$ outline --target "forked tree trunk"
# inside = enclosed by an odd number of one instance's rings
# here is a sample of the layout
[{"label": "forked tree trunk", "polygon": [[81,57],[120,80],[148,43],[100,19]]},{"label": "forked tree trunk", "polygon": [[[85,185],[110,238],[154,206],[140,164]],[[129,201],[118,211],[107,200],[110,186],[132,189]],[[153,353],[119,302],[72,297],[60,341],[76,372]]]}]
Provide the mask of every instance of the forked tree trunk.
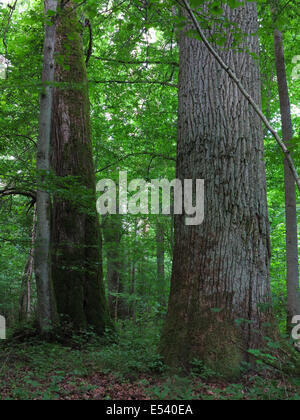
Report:
[{"label": "forked tree trunk", "polygon": [[[299,274],[298,257],[297,211],[296,192],[295,180],[287,162],[285,158],[284,163],[285,200],[286,230],[286,250],[287,272],[287,292],[288,302],[287,329],[289,333],[292,328],[292,321],[293,317],[300,314]],[[272,0],[271,7],[271,11],[275,25],[274,34],[274,44],[278,89],[279,93],[282,127],[282,136],[288,147],[289,143],[293,136],[293,130],[288,86],[287,82],[285,64],[284,50],[282,33],[276,27],[276,17],[278,8],[278,4],[277,0]]]},{"label": "forked tree trunk", "polygon": [[[61,84],[54,92],[52,127],[52,166],[56,175],[60,177],[57,181],[58,186],[68,190],[62,194],[56,193],[53,205],[52,231],[53,263],[52,268],[56,300],[59,315],[73,326],[76,331],[92,326],[98,334],[102,334],[110,322],[103,281],[102,267],[100,227],[96,210],[95,182],[90,125],[90,112],[86,69],[80,33],[81,27],[72,3],[68,2],[60,15],[57,27],[56,50],[58,57],[64,59],[56,64],[55,73],[55,80]],[[76,177],[77,187],[72,186],[71,178],[69,183],[65,179],[69,177]]]},{"label": "forked tree trunk", "polygon": [[[175,216],[175,244],[169,308],[161,342],[161,350],[167,363],[172,366],[188,366],[193,359],[200,359],[208,366],[228,377],[237,376],[240,372],[240,362],[247,358],[247,350],[258,347],[263,343],[264,323],[271,320],[269,272],[270,249],[266,191],[263,137],[261,122],[244,97],[201,42],[187,36],[182,32],[180,38],[179,100],[177,174],[178,179],[205,179],[205,220],[201,226],[185,226],[185,216]],[[259,48],[257,36],[248,35],[244,40],[244,52],[236,53],[231,48],[232,37],[228,34],[227,49],[220,49],[219,53],[241,78],[243,84],[256,100],[260,104],[260,81],[258,64],[245,49],[258,54]],[[225,8],[227,17],[239,25],[245,34],[254,33],[258,28],[256,4],[246,2],[246,6],[233,9]]]}]

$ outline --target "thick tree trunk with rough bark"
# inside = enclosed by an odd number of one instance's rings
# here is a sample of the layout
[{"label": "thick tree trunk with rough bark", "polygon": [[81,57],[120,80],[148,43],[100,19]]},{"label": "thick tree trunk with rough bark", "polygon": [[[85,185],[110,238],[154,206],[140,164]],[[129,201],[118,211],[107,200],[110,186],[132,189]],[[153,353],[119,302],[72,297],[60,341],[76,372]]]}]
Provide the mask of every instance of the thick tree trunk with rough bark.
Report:
[{"label": "thick tree trunk with rough bark", "polygon": [[[185,216],[175,216],[175,244],[170,298],[167,318],[162,337],[161,350],[167,363],[173,366],[188,366],[193,359],[200,359],[211,368],[229,377],[239,375],[241,361],[247,359],[247,350],[262,345],[264,324],[271,319],[269,273],[270,248],[265,175],[263,138],[261,121],[237,87],[208,51],[202,42],[188,37],[182,32],[180,38],[180,58],[177,179],[205,179],[205,220],[201,226],[185,226]],[[236,53],[231,48],[232,37],[228,35],[227,49],[220,49],[219,53],[241,79],[243,84],[256,100],[260,104],[260,83],[258,63],[246,52],[246,48],[257,54],[259,50],[257,37],[248,35],[243,41],[244,52]],[[256,3],[246,3],[245,7],[234,9],[225,8],[227,17],[238,24],[244,33],[249,34],[258,30]]]},{"label": "thick tree trunk with rough bark", "polygon": [[[292,327],[292,320],[295,315],[300,315],[299,275],[298,256],[297,214],[296,189],[294,177],[289,167],[288,163],[285,158],[284,163],[285,197],[286,231],[286,250],[287,272],[287,287],[288,305],[287,328],[290,333]],[[282,137],[288,147],[289,143],[293,136],[293,129],[291,116],[291,112],[288,87],[286,75],[283,40],[282,33],[276,28],[274,30],[274,44],[276,68],[278,88],[280,101],[282,128]],[[278,2],[273,0],[271,8],[274,24],[276,25],[275,19]]]},{"label": "thick tree trunk with rough bark", "polygon": [[[81,27],[76,15],[73,4],[69,2],[65,7],[59,18],[57,26],[56,49],[58,56],[65,58],[56,64],[55,73],[55,80],[61,84],[55,89],[54,95],[52,126],[52,167],[57,177],[56,184],[66,190],[63,194],[55,193],[52,216],[53,278],[59,316],[70,323],[77,331],[91,326],[98,334],[102,334],[110,322],[103,281],[100,230],[96,206],[95,181],[90,126],[90,112],[86,69],[80,33]],[[72,182],[76,179],[77,186]]]},{"label": "thick tree trunk with rough bark", "polygon": [[[43,64],[42,81],[44,84],[40,102],[39,137],[37,147],[37,158],[38,184],[36,201],[37,221],[37,228],[35,252],[35,273],[37,289],[38,303],[38,320],[40,329],[43,334],[47,334],[50,328],[55,324],[57,320],[55,303],[53,295],[53,290],[51,268],[51,223],[50,219],[51,209],[50,195],[47,190],[46,183],[46,179],[50,169],[50,149],[52,105],[53,99],[53,87],[51,83],[54,79],[54,55],[56,31],[56,27],[53,21],[53,25],[45,25],[44,55]],[[55,12],[57,8],[57,0],[45,0],[45,16],[50,12]]]}]

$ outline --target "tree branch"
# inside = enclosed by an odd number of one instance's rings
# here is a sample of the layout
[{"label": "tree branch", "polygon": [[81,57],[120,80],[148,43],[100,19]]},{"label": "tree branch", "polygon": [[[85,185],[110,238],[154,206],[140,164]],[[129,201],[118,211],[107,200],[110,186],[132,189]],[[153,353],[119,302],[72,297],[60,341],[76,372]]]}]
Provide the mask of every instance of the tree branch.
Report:
[{"label": "tree branch", "polygon": [[35,202],[36,200],[36,192],[32,190],[27,191],[23,191],[15,188],[9,188],[7,187],[2,190],[0,190],[0,197],[10,196],[15,195],[20,195],[28,198],[32,198],[30,199]]},{"label": "tree branch", "polygon": [[146,152],[142,152],[132,153],[128,154],[123,157],[120,157],[119,159],[112,163],[99,170],[96,171],[96,173],[99,173],[104,171],[115,165],[120,162],[128,158],[136,156],[146,155],[150,155],[153,159],[158,158],[176,162],[176,158],[174,158],[160,154],[159,154],[148,152],[144,151]]},{"label": "tree branch", "polygon": [[92,56],[95,60],[99,60],[101,61],[119,64],[132,65],[143,65],[141,64],[150,65],[168,65],[172,66],[179,67],[179,66],[178,62],[158,61],[144,60],[130,60],[132,61],[119,60],[111,59],[103,57],[98,57]]},{"label": "tree branch", "polygon": [[158,81],[138,80],[128,81],[124,80],[92,80],[88,82],[90,83],[101,84],[150,84],[154,85],[154,84],[171,87],[175,88],[179,88],[177,84],[173,84],[166,81]]},{"label": "tree branch", "polygon": [[4,137],[10,139],[11,136],[13,136],[27,139],[28,140],[34,144],[36,148],[37,144],[37,142],[33,139],[30,137],[26,135],[16,134],[18,133],[12,133],[11,135],[5,134],[4,134],[1,136],[0,137]]},{"label": "tree branch", "polygon": [[89,19],[85,19],[85,27],[88,27],[89,31],[89,45],[88,49],[85,64],[86,62],[86,67],[88,67],[88,64],[92,54],[93,44],[93,36],[92,27],[90,22]]},{"label": "tree branch", "polygon": [[4,32],[2,42],[3,40],[3,44],[5,51],[5,59],[7,59],[7,49],[6,36],[8,32],[10,24],[12,17],[17,5],[17,1],[19,0],[15,0],[14,4],[12,6],[8,5],[9,9],[10,8],[7,25],[6,26]]}]

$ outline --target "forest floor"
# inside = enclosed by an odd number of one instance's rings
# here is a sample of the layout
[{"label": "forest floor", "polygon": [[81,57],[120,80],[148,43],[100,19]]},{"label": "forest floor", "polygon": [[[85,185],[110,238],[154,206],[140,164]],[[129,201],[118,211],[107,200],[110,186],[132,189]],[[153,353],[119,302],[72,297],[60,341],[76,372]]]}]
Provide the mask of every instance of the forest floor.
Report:
[{"label": "forest floor", "polygon": [[145,328],[123,323],[116,341],[105,340],[100,343],[93,337],[72,337],[72,345],[41,342],[34,338],[21,342],[17,340],[0,341],[0,400],[194,400],[300,400],[300,379],[290,378],[261,366],[259,370],[246,373],[239,382],[229,383],[216,376],[214,372],[196,363],[193,371],[186,375],[181,372],[170,374],[163,365],[157,353],[157,347],[159,336],[159,329],[152,324]]}]

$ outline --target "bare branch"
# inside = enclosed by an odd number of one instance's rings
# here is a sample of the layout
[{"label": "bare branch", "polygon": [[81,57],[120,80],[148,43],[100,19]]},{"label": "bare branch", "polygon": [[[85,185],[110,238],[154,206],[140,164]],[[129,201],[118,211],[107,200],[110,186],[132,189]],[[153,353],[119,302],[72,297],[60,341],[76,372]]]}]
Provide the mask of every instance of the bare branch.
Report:
[{"label": "bare branch", "polygon": [[178,85],[176,84],[170,83],[166,81],[161,81],[141,80],[135,80],[131,81],[125,80],[92,80],[88,82],[90,83],[101,84],[145,84],[156,85],[154,84],[165,86],[176,88],[178,88]]},{"label": "bare branch", "polygon": [[92,27],[90,22],[89,19],[85,19],[85,27],[88,27],[89,31],[89,44],[86,59],[85,63],[87,67],[92,54],[93,44],[93,36]]},{"label": "bare branch", "polygon": [[179,67],[179,63],[174,61],[175,62],[169,61],[162,61],[142,60],[132,60],[128,61],[124,60],[119,60],[111,59],[103,57],[98,57],[92,56],[95,60],[99,60],[105,62],[128,65],[143,65],[141,64],[150,65],[168,65],[172,66]]},{"label": "bare branch", "polygon": [[14,136],[15,137],[25,138],[26,139],[33,143],[35,147],[37,146],[37,142],[32,138],[30,136],[14,133],[13,133],[9,135],[8,134],[4,134],[1,136],[0,137],[4,137],[10,139],[10,137]]},{"label": "bare branch", "polygon": [[126,159],[131,157],[144,155],[148,155],[152,157],[152,160],[156,158],[160,158],[162,159],[171,161],[176,162],[176,158],[170,157],[165,155],[148,152],[144,151],[146,152],[143,152],[131,153],[119,158],[119,159],[112,163],[99,170],[96,171],[96,173],[99,173],[104,171],[115,165],[120,162]]},{"label": "bare branch", "polygon": [[19,0],[15,0],[14,4],[12,6],[8,5],[9,9],[10,8],[7,25],[6,26],[4,32],[2,42],[3,40],[3,44],[5,51],[5,59],[7,59],[7,47],[6,38],[9,28],[12,17],[17,5],[17,1]]},{"label": "bare branch", "polygon": [[35,202],[36,200],[36,192],[32,190],[24,191],[16,188],[12,188],[6,187],[2,190],[0,190],[0,197],[3,197],[17,195],[23,196],[29,198],[33,201]]}]

